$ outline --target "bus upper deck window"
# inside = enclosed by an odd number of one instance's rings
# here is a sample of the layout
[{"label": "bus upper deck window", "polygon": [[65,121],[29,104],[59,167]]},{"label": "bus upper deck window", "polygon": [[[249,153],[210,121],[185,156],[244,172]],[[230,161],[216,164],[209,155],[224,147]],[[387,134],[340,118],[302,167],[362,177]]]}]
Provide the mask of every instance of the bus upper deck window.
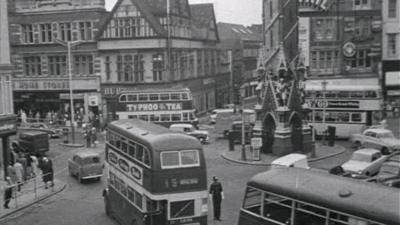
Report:
[{"label": "bus upper deck window", "polygon": [[130,94],[129,96],[128,94],[128,99],[126,99],[130,102],[136,102],[137,100],[137,95],[135,94]]},{"label": "bus upper deck window", "polygon": [[139,101],[148,101],[148,96],[149,98],[148,94],[139,94]]},{"label": "bus upper deck window", "polygon": [[126,102],[127,98],[126,99],[126,95],[121,95],[119,101],[122,102]]},{"label": "bus upper deck window", "polygon": [[181,154],[181,159],[182,165],[186,166],[189,165],[199,165],[199,162],[198,151],[194,150],[189,150],[191,151],[182,151]]},{"label": "bus upper deck window", "polygon": [[171,100],[180,100],[180,94],[178,93],[172,93],[171,96]]},{"label": "bus upper deck window", "polygon": [[189,119],[189,114],[186,112],[185,111],[182,115],[182,121],[188,121]]},{"label": "bus upper deck window", "polygon": [[143,150],[144,152],[143,146],[139,145],[137,145],[136,148],[136,159],[142,162],[143,162],[143,153],[144,155]]},{"label": "bus upper deck window", "polygon": [[161,121],[170,121],[170,114],[161,114]]},{"label": "bus upper deck window", "polygon": [[366,98],[377,98],[377,93],[374,91],[367,91],[366,94]]},{"label": "bus upper deck window", "polygon": [[131,157],[136,158],[136,144],[132,142],[129,142],[128,151],[128,153]]},{"label": "bus upper deck window", "polygon": [[162,167],[170,167],[179,166],[179,152],[162,152],[161,155],[161,159]]},{"label": "bus upper deck window", "polygon": [[345,91],[341,91],[338,93],[338,97],[341,98],[348,98],[349,96],[349,92]]},{"label": "bus upper deck window", "polygon": [[143,163],[150,166],[150,156],[148,151],[145,147],[143,153]]},{"label": "bus upper deck window", "polygon": [[159,95],[157,94],[150,94],[150,100],[153,101],[159,101]]},{"label": "bus upper deck window", "polygon": [[162,100],[166,101],[170,100],[170,98],[169,94],[160,94],[160,100]]},{"label": "bus upper deck window", "polygon": [[182,93],[182,99],[184,100],[188,100],[189,98],[187,93]]},{"label": "bus upper deck window", "polygon": [[173,114],[171,115],[172,121],[181,121],[181,114]]}]

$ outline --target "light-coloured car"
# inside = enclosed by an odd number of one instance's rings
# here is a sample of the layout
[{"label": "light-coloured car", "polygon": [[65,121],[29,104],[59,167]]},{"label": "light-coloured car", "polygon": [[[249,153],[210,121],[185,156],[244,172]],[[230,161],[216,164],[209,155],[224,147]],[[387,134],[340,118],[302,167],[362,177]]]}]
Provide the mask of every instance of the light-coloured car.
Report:
[{"label": "light-coloured car", "polygon": [[173,131],[178,132],[184,133],[191,136],[196,137],[202,144],[209,143],[210,139],[209,134],[209,132],[205,130],[197,130],[192,124],[188,124],[180,123],[178,124],[172,124],[169,129]]},{"label": "light-coloured car", "polygon": [[372,129],[367,129],[361,134],[354,134],[350,137],[350,141],[353,143],[354,147],[361,148],[359,147],[368,148],[372,148],[380,150],[382,154],[389,154],[396,151],[400,151],[400,140],[394,137],[392,131],[382,128],[370,128]]},{"label": "light-coloured car", "polygon": [[371,176],[377,174],[381,166],[386,159],[388,157],[383,155],[382,154],[379,150],[366,148],[365,149],[361,149],[354,152],[353,153],[351,159],[343,164],[342,167],[345,171],[355,175],[363,176]]},{"label": "light-coloured car", "polygon": [[79,181],[80,182],[81,182],[86,179],[95,179],[100,180],[102,176],[103,172],[103,168],[104,166],[98,153],[91,151],[85,150],[74,154],[72,158],[68,160],[68,169],[71,176],[76,176]]}]

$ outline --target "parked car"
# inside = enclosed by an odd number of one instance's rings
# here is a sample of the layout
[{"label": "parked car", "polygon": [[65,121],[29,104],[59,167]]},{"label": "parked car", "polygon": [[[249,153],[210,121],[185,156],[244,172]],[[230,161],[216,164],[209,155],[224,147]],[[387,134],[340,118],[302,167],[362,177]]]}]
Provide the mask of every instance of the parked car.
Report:
[{"label": "parked car", "polygon": [[58,137],[62,136],[62,129],[60,128],[53,127],[49,126],[45,123],[39,122],[35,122],[33,123],[27,123],[23,125],[18,127],[18,130],[21,131],[39,131],[44,132],[48,134],[50,138],[60,138]]},{"label": "parked car", "polygon": [[387,159],[382,165],[376,177],[376,182],[387,186],[395,187],[400,188],[400,154],[395,154]]},{"label": "parked car", "polygon": [[104,165],[101,161],[99,154],[95,152],[85,150],[75,153],[72,158],[68,160],[68,169],[71,176],[76,176],[81,184],[83,180],[88,179],[93,179],[100,180],[103,173],[103,169]]},{"label": "parked car", "polygon": [[392,131],[382,128],[373,128],[364,130],[362,134],[354,134],[350,137],[350,141],[353,143],[354,147],[360,148],[361,147],[368,148],[372,148],[380,150],[382,154],[389,154],[395,151],[400,151],[400,140],[394,137]]},{"label": "parked car", "polygon": [[354,152],[353,153],[351,159],[343,164],[342,167],[345,171],[350,173],[354,175],[363,176],[371,176],[377,174],[381,166],[386,159],[388,157],[383,155],[382,154],[379,150],[366,148],[365,149],[361,149]]},{"label": "parked car", "polygon": [[[242,127],[242,121],[233,121],[231,125],[231,129],[230,132],[233,133],[234,141],[236,143],[242,143],[242,132],[243,134]],[[246,144],[250,144],[252,136],[253,125],[245,122],[244,124],[245,138],[245,142]]]},{"label": "parked car", "polygon": [[307,156],[303,154],[293,153],[286,155],[276,159],[273,161],[272,161],[271,165],[276,166],[294,167],[299,168],[310,169],[309,164],[308,166]]},{"label": "parked car", "polygon": [[18,138],[18,143],[19,147],[22,152],[37,155],[37,154],[44,155],[49,151],[49,137],[47,133],[33,130],[34,131],[24,131],[19,133]]},{"label": "parked car", "polygon": [[209,136],[209,132],[205,130],[198,130],[191,124],[172,124],[169,129],[173,131],[178,132],[184,133],[191,136],[196,137],[202,144],[209,143],[210,139]]}]

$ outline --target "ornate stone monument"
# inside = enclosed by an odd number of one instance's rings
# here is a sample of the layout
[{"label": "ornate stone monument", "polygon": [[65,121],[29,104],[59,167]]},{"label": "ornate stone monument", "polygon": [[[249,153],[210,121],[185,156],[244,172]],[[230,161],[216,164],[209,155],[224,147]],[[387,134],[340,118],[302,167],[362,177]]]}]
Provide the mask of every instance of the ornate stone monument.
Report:
[{"label": "ornate stone monument", "polygon": [[262,153],[270,153],[280,156],[296,152],[305,154],[311,152],[314,147],[312,140],[311,129],[305,119],[308,109],[304,102],[304,82],[306,69],[304,65],[304,57],[300,54],[295,65],[287,62],[283,49],[283,45],[281,44],[277,63],[267,65],[263,64],[266,60],[263,54],[260,54],[258,71],[259,75],[259,84],[257,88],[259,96],[259,101],[256,107],[257,113],[257,125],[262,128],[262,136],[263,140]]}]

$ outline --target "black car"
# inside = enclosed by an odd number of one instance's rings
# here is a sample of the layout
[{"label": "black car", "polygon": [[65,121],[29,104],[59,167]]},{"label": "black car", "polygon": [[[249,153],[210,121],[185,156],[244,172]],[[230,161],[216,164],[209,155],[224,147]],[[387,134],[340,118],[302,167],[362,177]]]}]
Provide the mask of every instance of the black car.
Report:
[{"label": "black car", "polygon": [[[230,131],[233,136],[235,143],[242,143],[242,132],[243,134],[242,125],[242,121],[234,121],[232,124],[231,129]],[[244,125],[245,141],[246,144],[250,144],[252,136],[253,125],[250,123],[246,123],[245,121]]]}]

